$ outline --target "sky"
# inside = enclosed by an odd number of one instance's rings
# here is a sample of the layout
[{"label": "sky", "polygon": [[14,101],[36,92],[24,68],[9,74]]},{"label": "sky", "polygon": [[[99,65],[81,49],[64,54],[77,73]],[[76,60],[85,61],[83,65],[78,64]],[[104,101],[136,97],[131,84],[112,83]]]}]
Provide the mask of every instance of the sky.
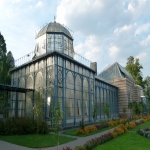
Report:
[{"label": "sky", "polygon": [[150,0],[0,0],[0,32],[4,37],[6,41],[7,47],[7,51],[12,51],[14,58],[17,59],[29,53],[34,50],[35,46],[35,36],[38,29],[46,24],[54,21],[54,14],[56,17],[56,21],[66,26],[73,31],[74,44],[74,48],[75,52],[79,54],[93,62],[97,61],[98,68],[98,72],[100,72],[110,65],[117,61],[120,64],[125,67],[127,62],[127,58],[131,56],[135,58],[139,58],[140,62],[143,67],[142,71],[143,77],[150,76]]}]

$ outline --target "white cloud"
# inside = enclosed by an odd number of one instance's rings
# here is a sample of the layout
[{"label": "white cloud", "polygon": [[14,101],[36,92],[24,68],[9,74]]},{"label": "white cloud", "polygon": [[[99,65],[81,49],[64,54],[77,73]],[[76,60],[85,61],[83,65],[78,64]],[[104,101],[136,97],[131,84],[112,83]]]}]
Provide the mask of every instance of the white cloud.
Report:
[{"label": "white cloud", "polygon": [[145,52],[143,52],[139,54],[136,56],[137,59],[138,57],[141,62],[142,60],[143,62],[144,58],[145,60],[148,54]]},{"label": "white cloud", "polygon": [[111,46],[109,50],[109,55],[111,59],[116,59],[119,52],[119,48],[118,48],[115,46]]},{"label": "white cloud", "polygon": [[36,7],[42,7],[43,6],[43,2],[42,1],[38,1],[38,4],[37,2]]},{"label": "white cloud", "polygon": [[150,30],[150,23],[146,23],[146,24],[140,26],[136,29],[135,34],[135,35],[140,34],[144,33],[142,32],[148,32],[146,31]]},{"label": "white cloud", "polygon": [[142,40],[140,44],[143,46],[147,46],[150,45],[150,35],[148,35],[148,37],[146,39]]}]

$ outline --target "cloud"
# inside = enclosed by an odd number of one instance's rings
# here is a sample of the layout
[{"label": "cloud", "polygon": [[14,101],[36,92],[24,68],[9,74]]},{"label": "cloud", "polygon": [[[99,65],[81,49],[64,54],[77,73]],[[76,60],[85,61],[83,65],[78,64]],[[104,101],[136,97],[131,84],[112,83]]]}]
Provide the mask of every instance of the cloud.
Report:
[{"label": "cloud", "polygon": [[119,52],[119,49],[115,46],[111,46],[109,50],[109,55],[111,59],[116,59]]},{"label": "cloud", "polygon": [[38,1],[38,4],[37,2],[36,7],[42,7],[43,6],[43,2],[42,1]]},{"label": "cloud", "polygon": [[60,0],[59,4],[57,8],[57,21],[68,26],[70,28],[77,33],[79,33],[77,38],[84,37],[84,41],[79,42],[81,43],[76,43],[75,47],[75,51],[81,54],[91,60],[96,60],[100,64],[99,70],[102,69],[101,66],[106,66],[110,64],[114,63],[114,61],[118,61],[121,65],[125,66],[127,58],[131,56],[140,56],[141,63],[145,63],[143,58],[148,59],[144,54],[149,54],[150,52],[148,51],[149,39],[148,33],[150,26],[150,20],[149,16],[150,12],[149,7],[150,9],[150,1],[142,0],[136,1],[138,0],[117,0],[115,4],[113,1],[99,0],[90,0],[84,1],[76,0],[72,1],[66,0]]},{"label": "cloud", "polygon": [[143,46],[147,46],[150,45],[150,35],[148,35],[148,37],[146,39],[142,40],[140,44]]},{"label": "cloud", "polygon": [[146,58],[148,54],[145,52],[143,52],[139,54],[136,56],[137,59],[138,57],[140,61],[141,59],[141,61],[145,59],[146,59]]}]

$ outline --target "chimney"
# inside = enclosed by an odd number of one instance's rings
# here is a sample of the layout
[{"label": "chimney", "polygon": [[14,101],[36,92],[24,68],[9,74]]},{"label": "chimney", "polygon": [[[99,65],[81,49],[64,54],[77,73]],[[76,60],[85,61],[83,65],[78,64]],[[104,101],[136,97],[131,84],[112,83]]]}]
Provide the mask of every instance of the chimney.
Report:
[{"label": "chimney", "polygon": [[90,64],[90,68],[95,71],[95,72],[97,76],[97,62],[91,62]]}]

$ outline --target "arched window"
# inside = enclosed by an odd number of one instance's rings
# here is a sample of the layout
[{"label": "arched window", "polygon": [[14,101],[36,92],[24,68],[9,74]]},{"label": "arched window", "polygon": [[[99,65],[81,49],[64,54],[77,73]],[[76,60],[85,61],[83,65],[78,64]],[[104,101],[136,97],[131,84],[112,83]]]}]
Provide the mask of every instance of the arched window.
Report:
[{"label": "arched window", "polygon": [[[31,114],[33,107],[32,101],[33,97],[33,92],[27,92],[26,95],[26,116],[30,117],[31,115]],[[26,84],[26,88],[33,89],[33,78],[31,74],[30,76],[28,76]]]},{"label": "arched window", "polygon": [[85,78],[84,77],[83,84],[83,97],[84,103],[83,101],[84,105],[82,106],[84,106],[83,111],[84,109],[84,115],[89,115],[89,95],[88,86],[89,88],[88,80]]},{"label": "arched window", "polygon": [[40,90],[43,86],[43,77],[41,72],[38,72],[35,79],[35,89],[37,92],[40,87]]},{"label": "arched window", "polygon": [[[19,117],[23,117],[24,116],[25,106],[25,94],[23,93],[19,93],[18,98],[18,115]],[[19,87],[20,87],[24,88],[25,86],[25,82],[24,78],[21,78],[19,82]]]},{"label": "arched window", "polygon": [[82,83],[81,79],[79,75],[77,75],[76,78],[76,83],[75,81],[76,86],[75,84],[76,88],[76,116],[81,116],[82,114],[81,108],[82,104]]},{"label": "arched window", "polygon": [[72,73],[70,72],[67,73],[66,82],[66,101],[67,113],[67,117],[71,117],[74,116],[74,78]]}]

